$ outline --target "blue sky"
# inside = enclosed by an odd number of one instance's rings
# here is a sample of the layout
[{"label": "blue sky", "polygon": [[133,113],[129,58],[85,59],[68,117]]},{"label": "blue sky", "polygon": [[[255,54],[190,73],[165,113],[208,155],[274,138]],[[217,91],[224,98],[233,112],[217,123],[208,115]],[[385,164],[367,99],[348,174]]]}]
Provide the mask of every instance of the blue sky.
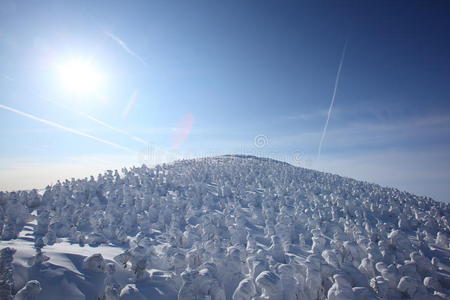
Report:
[{"label": "blue sky", "polygon": [[[0,3],[0,119],[0,189],[40,187],[66,177],[83,177],[110,168],[190,157],[232,153],[244,153],[272,157],[299,165],[398,188],[448,202],[450,175],[450,6],[448,1],[239,1],[6,1]],[[87,93],[74,92],[61,80],[60,67],[73,60],[87,60],[90,66],[102,74],[102,81]],[[317,153],[332,95],[338,67],[346,38],[348,43],[334,103],[319,160]]]}]

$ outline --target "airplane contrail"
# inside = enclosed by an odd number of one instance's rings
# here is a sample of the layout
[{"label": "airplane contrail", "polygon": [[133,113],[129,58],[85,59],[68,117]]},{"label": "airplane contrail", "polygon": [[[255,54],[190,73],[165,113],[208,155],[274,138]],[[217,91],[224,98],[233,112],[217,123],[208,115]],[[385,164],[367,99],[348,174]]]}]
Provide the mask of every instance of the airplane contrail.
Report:
[{"label": "airplane contrail", "polygon": [[66,110],[71,112],[82,116],[100,125],[116,132],[127,136],[135,141],[136,141],[144,145],[148,145],[148,142],[141,138],[132,135],[126,131],[115,127],[90,115],[84,112],[75,110],[61,103],[59,103],[50,99],[40,96],[40,98],[55,105],[59,106]]},{"label": "airplane contrail", "polygon": [[2,104],[0,104],[0,108],[10,111],[27,118],[37,121],[56,128],[81,136],[97,141],[110,146],[130,152],[134,153],[136,152],[131,149],[104,139],[88,134],[75,129],[71,128],[65,126],[52,121],[47,120],[19,110],[13,108]]},{"label": "airplane contrail", "polygon": [[318,149],[318,152],[316,160],[317,162],[320,158],[323,143],[326,133],[329,121],[334,104],[337,89],[339,82],[341,72],[345,56],[348,43],[348,37],[345,41],[345,42],[340,60],[339,66],[337,72],[332,95],[331,101],[328,112],[325,124],[322,133]]},{"label": "airplane contrail", "polygon": [[121,39],[110,32],[109,31],[105,31],[105,34],[121,46],[127,53],[131,55],[137,59],[145,66],[147,66],[147,64],[145,60],[143,59],[137,54],[129,48],[125,42],[121,40]]},{"label": "airplane contrail", "polygon": [[66,110],[75,114],[77,114],[86,118],[102,126],[118,133],[122,134],[139,143],[146,146],[147,147],[151,146],[155,148],[155,149],[158,148],[164,152],[172,154],[167,150],[161,147],[156,146],[153,142],[147,141],[139,137],[133,135],[124,130],[115,127],[88,114],[84,112],[75,110],[63,104],[47,98],[42,96],[39,96],[41,99],[48,102],[58,106]]}]

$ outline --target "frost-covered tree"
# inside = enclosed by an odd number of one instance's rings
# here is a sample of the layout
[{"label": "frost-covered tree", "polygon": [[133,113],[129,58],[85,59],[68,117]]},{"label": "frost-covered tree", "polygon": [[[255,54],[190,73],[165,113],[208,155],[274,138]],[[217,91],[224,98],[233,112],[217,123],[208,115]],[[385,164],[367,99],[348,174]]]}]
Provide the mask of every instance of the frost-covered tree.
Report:
[{"label": "frost-covered tree", "polygon": [[0,250],[0,299],[9,300],[13,299],[12,294],[14,286],[13,271],[12,260],[13,262],[13,257],[16,251],[14,248],[7,247]]},{"label": "frost-covered tree", "polygon": [[40,293],[42,289],[39,281],[35,280],[29,280],[22,289],[20,289],[14,297],[14,300],[32,300],[37,299],[38,294]]}]

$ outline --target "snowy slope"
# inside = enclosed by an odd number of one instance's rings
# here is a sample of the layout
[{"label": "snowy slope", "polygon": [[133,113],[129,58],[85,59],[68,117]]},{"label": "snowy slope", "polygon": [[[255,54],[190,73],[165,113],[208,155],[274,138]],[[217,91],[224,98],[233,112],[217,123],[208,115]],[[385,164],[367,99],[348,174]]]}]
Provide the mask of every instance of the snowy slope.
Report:
[{"label": "snowy slope", "polygon": [[[94,178],[61,182],[41,192],[0,193],[0,249],[0,299],[17,294],[15,299],[288,299],[450,299],[449,246],[448,240],[450,211],[448,204],[397,190],[334,175],[301,168],[270,159],[247,156],[230,155],[218,157],[180,161],[151,168],[146,167],[109,171]],[[35,295],[22,298],[26,293]]]}]

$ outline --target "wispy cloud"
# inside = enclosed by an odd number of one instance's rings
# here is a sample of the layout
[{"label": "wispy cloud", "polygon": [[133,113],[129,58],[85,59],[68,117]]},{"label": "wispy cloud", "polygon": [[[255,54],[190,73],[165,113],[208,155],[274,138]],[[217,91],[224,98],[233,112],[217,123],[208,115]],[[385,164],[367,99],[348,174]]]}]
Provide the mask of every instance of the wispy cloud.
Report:
[{"label": "wispy cloud", "polygon": [[65,126],[49,120],[47,120],[19,110],[13,108],[2,104],[0,104],[0,108],[10,111],[22,116],[45,124],[77,135],[82,136],[113,147],[130,152],[136,152],[129,148],[95,136],[85,133],[75,129],[71,128]]},{"label": "wispy cloud", "polygon": [[449,201],[450,186],[441,183],[449,182],[450,178],[449,170],[450,166],[450,152],[433,149],[427,149],[419,151],[412,149],[407,149],[403,150],[384,150],[370,151],[362,153],[323,155],[321,160],[315,167],[316,169],[370,182],[378,183],[382,185],[395,187],[413,193],[430,196],[438,200],[445,201]]},{"label": "wispy cloud", "polygon": [[[429,114],[406,116],[381,121],[376,117],[368,119],[353,118],[353,115],[358,115],[357,111],[352,112],[349,110],[345,112],[345,116],[355,119],[352,121],[338,122],[334,128],[327,131],[327,144],[332,152],[337,150],[342,151],[349,150],[358,151],[362,149],[390,147],[403,148],[408,147],[413,143],[420,143],[425,147],[428,141],[434,144],[449,142],[448,137],[450,133],[450,114]],[[271,145],[278,147],[286,147],[299,146],[305,149],[314,149],[319,141],[322,133],[318,130],[310,130],[294,134],[282,134],[271,137]],[[372,114],[377,115],[376,110]]]},{"label": "wispy cloud", "polygon": [[147,66],[147,62],[141,57],[129,48],[127,44],[121,39],[117,36],[108,31],[105,31],[105,34],[114,41],[120,46],[129,54],[134,57],[138,60],[145,66]]},{"label": "wispy cloud", "polygon": [[321,118],[328,115],[326,110],[317,110],[319,111],[315,111],[303,113],[292,115],[288,115],[283,117],[284,119],[289,120],[296,120],[309,121],[314,120],[318,118]]}]

